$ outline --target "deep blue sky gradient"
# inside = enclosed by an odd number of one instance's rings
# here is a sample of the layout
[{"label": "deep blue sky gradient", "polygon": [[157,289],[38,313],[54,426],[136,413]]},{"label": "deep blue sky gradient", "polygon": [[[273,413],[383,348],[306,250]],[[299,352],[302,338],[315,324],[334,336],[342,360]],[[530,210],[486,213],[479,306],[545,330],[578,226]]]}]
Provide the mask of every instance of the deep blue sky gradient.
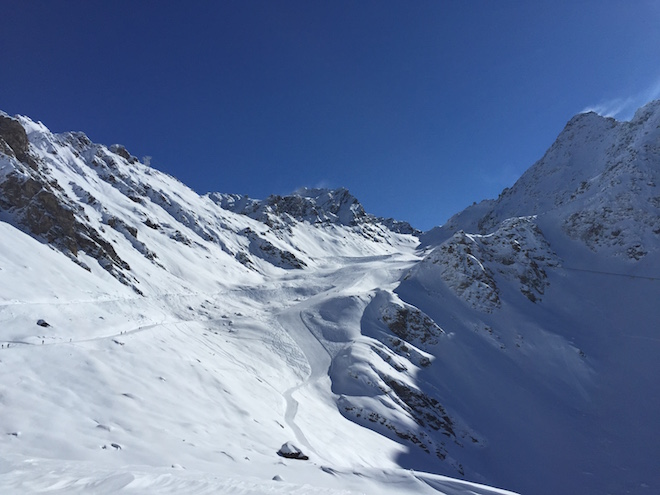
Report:
[{"label": "deep blue sky gradient", "polygon": [[628,119],[636,107],[660,94],[660,1],[536,1],[478,0],[460,1],[318,0],[284,1],[10,1],[0,0],[0,110],[41,120],[53,131],[82,130],[96,143],[123,143],[134,156],[152,156],[152,166],[171,174],[201,193],[212,191],[243,193],[256,198],[288,193],[301,186],[347,187],[373,214],[406,220],[422,230],[435,226],[474,201],[496,196],[544,153],[573,114],[589,108]]}]

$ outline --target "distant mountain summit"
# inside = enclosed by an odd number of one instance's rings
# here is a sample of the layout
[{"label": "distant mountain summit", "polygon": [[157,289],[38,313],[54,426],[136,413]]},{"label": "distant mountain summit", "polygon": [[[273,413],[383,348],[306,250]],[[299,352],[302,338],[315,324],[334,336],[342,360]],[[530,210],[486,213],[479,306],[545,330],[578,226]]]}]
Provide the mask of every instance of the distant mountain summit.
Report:
[{"label": "distant mountain summit", "polygon": [[355,197],[345,188],[332,189],[320,188],[300,188],[288,196],[272,195],[264,200],[255,200],[244,195],[232,194],[212,193],[208,196],[220,206],[225,209],[248,216],[271,226],[285,227],[293,222],[306,222],[312,224],[335,224],[355,227],[361,225],[378,223],[386,226],[394,232],[408,234],[422,234],[406,222],[382,218],[366,213],[363,207]]},{"label": "distant mountain summit", "polygon": [[437,243],[459,230],[483,234],[488,233],[506,218],[536,215],[540,223],[555,223],[570,237],[582,242],[595,252],[609,253],[622,258],[641,259],[651,251],[658,251],[660,235],[660,100],[649,103],[637,111],[631,121],[621,122],[591,112],[577,115],[569,121],[554,143],[541,159],[522,175],[513,187],[504,190],[497,200],[487,200],[470,207],[454,216],[443,226],[430,231],[424,239],[429,243]]},{"label": "distant mountain summit", "polygon": [[[255,200],[242,195],[214,193],[201,197],[175,179],[140,162],[121,145],[106,146],[93,143],[81,132],[53,134],[42,124],[21,116],[13,118],[3,113],[0,117],[0,202],[3,219],[56,248],[88,270],[90,257],[117,279],[140,292],[139,281],[114,237],[118,234],[129,250],[147,258],[152,264],[166,270],[157,253],[164,243],[177,242],[188,246],[210,243],[245,267],[260,271],[256,258],[279,268],[296,269],[306,266],[310,253],[300,252],[290,237],[292,226],[303,223],[322,227],[330,224],[347,228],[353,234],[378,242],[386,242],[394,234],[420,234],[405,222],[379,218],[365,212],[358,200],[345,189],[301,189],[288,196],[271,196],[264,200]],[[235,222],[236,213],[251,218],[258,223]],[[289,230],[286,236],[276,235],[268,229]]]},{"label": "distant mountain summit", "polygon": [[344,188],[334,190],[302,188],[287,196],[272,195],[264,200],[254,200],[244,196],[213,193],[209,196],[218,202],[223,208],[252,217],[265,223],[285,225],[289,221],[306,221],[313,224],[330,223],[355,226],[367,219],[367,215],[359,201]]}]

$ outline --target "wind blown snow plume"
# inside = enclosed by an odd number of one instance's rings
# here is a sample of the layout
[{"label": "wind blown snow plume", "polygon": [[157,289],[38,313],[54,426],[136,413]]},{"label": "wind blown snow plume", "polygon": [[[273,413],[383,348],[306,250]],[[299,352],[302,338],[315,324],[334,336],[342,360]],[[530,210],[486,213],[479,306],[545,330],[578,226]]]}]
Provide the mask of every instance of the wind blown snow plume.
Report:
[{"label": "wind blown snow plume", "polygon": [[636,94],[623,98],[616,98],[587,107],[579,113],[593,112],[606,117],[611,117],[623,120],[629,120],[633,117],[636,110],[647,103],[660,98],[660,76],[653,83],[643,90]]}]

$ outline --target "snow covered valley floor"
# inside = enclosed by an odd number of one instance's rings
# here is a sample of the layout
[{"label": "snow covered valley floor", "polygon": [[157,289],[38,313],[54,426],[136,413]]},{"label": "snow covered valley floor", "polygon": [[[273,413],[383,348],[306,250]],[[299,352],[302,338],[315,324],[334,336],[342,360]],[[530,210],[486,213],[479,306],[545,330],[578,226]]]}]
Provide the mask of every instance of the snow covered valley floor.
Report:
[{"label": "snow covered valley floor", "polygon": [[[71,270],[68,259],[37,243],[43,265],[26,267],[18,263],[27,246],[15,246],[15,259],[5,251],[0,276],[11,295],[0,304],[0,317],[4,339],[0,356],[3,434],[0,438],[0,492],[5,493],[375,493],[505,493],[442,477],[399,469],[395,459],[404,447],[343,417],[336,407],[328,374],[332,358],[351,341],[358,339],[361,314],[376,290],[394,288],[401,272],[416,258],[413,253],[327,261],[324,267],[295,276],[289,273],[259,286],[231,287],[212,293],[168,293],[153,297],[138,296],[120,287],[113,294],[89,284],[84,269]],[[305,461],[277,456],[277,451],[287,440],[297,444],[310,459]],[[42,284],[21,287],[25,270],[41,273]],[[35,325],[42,318],[48,327]],[[69,277],[65,285],[59,275]]]}]

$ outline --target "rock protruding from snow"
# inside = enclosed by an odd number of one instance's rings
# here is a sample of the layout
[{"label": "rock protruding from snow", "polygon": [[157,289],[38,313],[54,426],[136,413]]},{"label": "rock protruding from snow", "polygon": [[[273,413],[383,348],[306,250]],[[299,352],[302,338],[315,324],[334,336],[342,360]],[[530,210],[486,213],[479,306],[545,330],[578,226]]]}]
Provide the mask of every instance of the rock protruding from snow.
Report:
[{"label": "rock protruding from snow", "polygon": [[83,252],[97,259],[101,266],[123,283],[135,287],[129,274],[130,267],[117,253],[111,243],[107,242],[97,228],[91,224],[77,198],[72,198],[62,186],[52,175],[49,169],[33,150],[27,138],[28,134],[19,120],[0,116],[2,121],[0,141],[5,144],[0,145],[0,210],[5,211],[5,218],[11,223],[23,229],[36,238],[54,245],[83,267],[89,269],[79,258],[79,253]]},{"label": "rock protruding from snow", "polygon": [[432,367],[432,360],[447,337],[444,331],[428,316],[413,306],[404,303],[391,293],[380,290],[367,306],[362,321],[362,336],[350,346],[343,348],[334,358],[331,367],[332,391],[339,396],[338,406],[344,416],[360,425],[375,431],[393,440],[414,448],[415,452],[424,452],[459,474],[464,471],[458,458],[465,456],[463,439],[469,439],[468,445],[478,447],[482,445],[481,437],[472,431],[462,419],[443,405],[443,398],[437,389],[422,387],[416,378]]},{"label": "rock protruding from snow", "polygon": [[408,306],[401,306],[393,304],[383,308],[382,313],[382,319],[393,333],[398,337],[410,343],[422,346],[433,345],[437,344],[439,337],[445,333],[433,320],[416,308]]},{"label": "rock protruding from snow", "polygon": [[34,170],[38,167],[34,158],[29,151],[29,142],[27,137],[27,133],[19,121],[10,117],[5,114],[0,114],[0,152],[6,155],[15,157],[18,161],[26,163]]},{"label": "rock protruding from snow", "polygon": [[209,197],[220,206],[225,209],[248,216],[261,222],[272,228],[285,228],[297,222],[304,222],[314,225],[327,225],[331,224],[355,227],[366,224],[378,223],[393,232],[404,234],[417,235],[421,233],[406,222],[376,217],[365,212],[364,208],[354,196],[345,188],[332,189],[316,188],[301,188],[289,195],[272,195],[264,200],[255,200],[242,195],[232,194],[211,193]]},{"label": "rock protruding from snow", "polygon": [[277,247],[272,243],[252,230],[248,228],[241,232],[250,240],[249,249],[251,253],[263,259],[269,263],[275,266],[286,269],[302,269],[307,265],[295,256],[292,252]]},{"label": "rock protruding from snow", "polygon": [[[212,260],[233,274],[262,274],[280,270],[303,269],[325,256],[349,256],[395,252],[400,242],[414,247],[418,240],[409,234],[414,230],[403,222],[374,220],[347,190],[303,189],[290,196],[273,196],[261,202],[235,195],[199,195],[175,179],[140,162],[121,145],[106,146],[93,143],[81,132],[53,134],[42,124],[21,116],[14,118],[0,113],[0,215],[3,220],[63,253],[87,271],[95,272],[97,264],[116,279],[142,295],[156,275],[168,273],[179,279],[196,270],[195,260]],[[190,267],[181,271],[176,260],[189,260]],[[210,278],[225,279],[227,274],[214,271]]]},{"label": "rock protruding from snow", "polygon": [[262,201],[250,199],[244,196],[213,193],[209,196],[223,208],[251,217],[272,227],[283,227],[295,221],[316,224],[327,224],[356,225],[367,216],[361,204],[344,188],[334,190],[301,188],[290,195],[285,196],[273,195]]},{"label": "rock protruding from snow", "polygon": [[303,460],[307,460],[310,458],[302,452],[296,445],[289,441],[289,442],[284,443],[278,451],[277,454],[281,456],[290,459]]},{"label": "rock protruding from snow", "polygon": [[535,217],[522,217],[505,220],[494,232],[486,235],[472,234],[459,231],[426,256],[424,260],[413,268],[406,278],[414,278],[430,289],[436,284],[439,278],[458,296],[474,308],[489,313],[501,306],[500,285],[514,285],[517,290],[532,302],[540,300],[548,284],[546,268],[559,266],[560,260],[553,251],[537,225]]}]

